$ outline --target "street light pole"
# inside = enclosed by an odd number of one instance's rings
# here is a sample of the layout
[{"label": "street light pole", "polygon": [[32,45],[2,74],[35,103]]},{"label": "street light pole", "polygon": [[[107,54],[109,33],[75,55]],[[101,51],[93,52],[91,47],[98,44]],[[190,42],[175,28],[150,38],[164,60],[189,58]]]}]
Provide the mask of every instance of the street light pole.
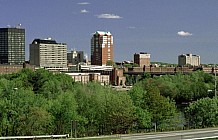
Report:
[{"label": "street light pole", "polygon": [[72,130],[73,132],[72,128],[72,124],[73,120],[71,120],[71,139],[72,137]]},{"label": "street light pole", "polygon": [[77,136],[77,130],[76,129],[77,125],[77,121],[75,120],[71,120],[71,138],[73,138],[73,129],[74,131],[74,137],[76,140]]},{"label": "street light pole", "polygon": [[214,88],[215,92],[215,98],[217,96],[216,83],[217,85],[216,78],[216,66],[214,64],[214,70],[215,74],[214,72],[215,76],[215,84],[214,82],[215,86],[214,84],[215,90]]},{"label": "street light pole", "polygon": [[215,68],[215,98],[216,96],[216,66]]},{"label": "street light pole", "polygon": [[76,140],[77,136],[77,129],[76,131],[77,127],[77,120],[74,120],[73,123],[74,133],[74,137]]}]

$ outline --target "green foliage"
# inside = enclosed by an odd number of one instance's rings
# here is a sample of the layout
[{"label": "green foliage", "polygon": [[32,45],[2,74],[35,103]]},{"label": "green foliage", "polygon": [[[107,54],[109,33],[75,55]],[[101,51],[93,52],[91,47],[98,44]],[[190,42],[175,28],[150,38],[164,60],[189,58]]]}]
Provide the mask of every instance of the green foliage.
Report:
[{"label": "green foliage", "polygon": [[174,76],[164,76],[151,78],[146,72],[143,76],[128,76],[130,86],[134,84],[132,89],[128,92],[117,91],[108,86],[102,86],[98,83],[92,82],[85,84],[74,82],[70,76],[62,73],[52,73],[42,69],[34,71],[28,69],[24,69],[17,73],[0,76],[0,136],[33,135],[58,134],[71,134],[72,122],[76,122],[77,136],[85,136],[102,135],[120,133],[127,133],[137,131],[145,131],[152,128],[152,123],[157,123],[157,130],[163,130],[176,128],[181,120],[174,102],[180,103],[184,101],[189,102],[194,102],[186,110],[186,118],[190,121],[189,125],[194,128],[199,127],[217,126],[218,121],[217,99],[210,99],[208,98],[200,100],[199,99],[208,96],[207,91],[214,88],[214,76],[197,71],[188,75],[178,74]]},{"label": "green foliage", "polygon": [[[78,122],[81,131],[81,135],[90,135],[104,134],[119,133],[123,133],[128,130],[129,130],[131,126],[134,119],[134,109],[135,109],[130,98],[128,94],[124,92],[116,93],[118,92],[113,90],[109,87],[104,87],[96,83],[90,83],[87,85],[77,85],[76,83],[76,99],[78,103],[79,101],[78,108],[78,114],[83,117],[81,117]],[[82,126],[79,124],[83,124],[83,126]],[[89,133],[85,134],[85,132]]]},{"label": "green foliage", "polygon": [[[77,104],[71,91],[73,91],[73,80],[68,76],[64,74],[54,74],[42,69],[38,70],[34,72],[28,69],[24,69],[18,73],[11,74],[7,75],[2,75],[0,81],[0,133],[1,136],[28,135],[56,134],[69,133],[70,129],[69,120],[66,122],[67,119],[72,119],[76,118],[76,110]],[[57,131],[57,126],[56,119],[61,123],[61,129]],[[57,115],[59,112],[60,116]]]},{"label": "green foliage", "polygon": [[134,117],[135,108],[133,105],[132,101],[125,91],[118,94],[114,92],[113,92],[106,95],[106,106],[105,115],[105,119],[107,126],[109,123],[109,127],[112,131],[112,133],[124,133],[129,130],[130,130],[132,124],[135,118]]},{"label": "green foliage", "polygon": [[0,94],[3,99],[0,100],[1,104],[0,105],[1,110],[0,115],[0,131],[2,136],[24,135],[43,134],[47,134],[50,132],[48,123],[52,120],[52,116],[46,111],[46,103],[45,99],[33,93],[32,91],[28,90],[17,89],[13,88],[8,92],[8,96],[4,96],[4,95],[6,91],[4,87],[3,90]]},{"label": "green foliage", "polygon": [[114,64],[115,63],[111,60],[108,60],[106,63],[107,66],[113,66]]},{"label": "green foliage", "polygon": [[142,114],[148,116],[145,118],[148,118],[147,120],[149,120],[149,115],[151,114],[151,122],[147,121],[143,121],[146,122],[148,123],[143,125],[145,129],[152,122],[156,123],[160,130],[160,126],[161,126],[166,123],[166,121],[170,122],[171,120],[172,119],[177,116],[177,113],[175,103],[171,100],[170,99],[160,95],[160,91],[155,86],[154,80],[152,79],[147,79],[136,84],[130,92],[130,95],[135,105],[140,113],[139,116]]},{"label": "green foliage", "polygon": [[201,71],[197,71],[186,75],[180,74],[178,74],[174,76],[168,75],[159,77],[155,77],[154,80],[155,85],[160,91],[161,95],[168,97],[175,100],[177,103],[188,102],[192,101],[206,97],[208,97],[208,92],[206,92],[210,89],[214,89],[213,85],[214,81],[214,79],[212,75],[205,73]]},{"label": "green foliage", "polygon": [[77,108],[77,104],[75,100],[74,95],[70,92],[66,92],[64,93],[60,93],[57,97],[57,98],[51,101],[50,100],[50,105],[51,105],[49,110],[50,114],[54,117],[53,122],[54,129],[53,132],[55,134],[64,134],[69,133],[71,128],[70,125],[69,125],[72,120],[76,120],[77,118],[77,114],[76,110]]},{"label": "green foliage", "polygon": [[133,66],[134,65],[130,64],[126,63],[128,64],[123,64],[123,66],[128,68],[132,68]]},{"label": "green foliage", "polygon": [[152,65],[157,64],[161,66],[159,67],[177,67],[178,65],[179,64],[174,64],[162,62],[151,62]]},{"label": "green foliage", "polygon": [[123,64],[124,67],[129,68],[135,67],[139,67],[139,65],[135,63],[127,63]]},{"label": "green foliage", "polygon": [[151,74],[149,73],[144,72],[140,79],[141,80],[148,78],[151,78]]},{"label": "green foliage", "polygon": [[[142,79],[141,81],[136,83],[133,88],[130,92],[130,95],[133,101],[135,106],[142,110],[148,111],[152,116],[151,121],[156,123],[158,128],[162,130],[170,128],[171,127],[175,129],[178,124],[183,122],[182,118],[177,115],[179,115],[174,101],[176,101],[177,105],[184,103],[188,104],[189,103],[206,97],[210,97],[214,96],[214,92],[213,95],[208,94],[208,90],[214,89],[214,78],[212,75],[205,73],[201,71],[197,71],[192,73],[185,75],[179,73],[179,74],[173,76],[169,75],[158,77],[151,78],[147,77]],[[201,105],[197,104],[199,105],[195,105],[195,109],[192,105],[193,110],[189,109],[186,114],[192,114],[184,116],[187,118],[190,118],[192,123],[194,124],[190,124],[192,128],[199,127],[197,128],[212,126],[218,125],[213,121],[217,119],[213,114],[210,119],[204,120],[200,114],[207,113],[203,112],[195,113],[198,107],[202,111]],[[212,108],[218,107],[214,103]],[[198,114],[195,116],[198,118],[193,118],[194,114]],[[197,124],[196,122],[201,122],[201,124]],[[210,105],[206,104],[205,103],[205,107]],[[193,114],[190,113],[193,111]],[[194,120],[191,119],[196,119]]]},{"label": "green foliage", "polygon": [[218,99],[216,98],[211,99],[209,98],[204,98],[192,103],[189,107],[186,108],[186,112],[185,113],[187,121],[187,125],[191,128],[199,128],[210,127],[217,126],[218,124]]},{"label": "green foliage", "polygon": [[137,119],[135,123],[136,123],[135,128],[136,130],[140,130],[148,128],[150,128],[150,127],[152,116],[150,112],[148,110],[140,108],[141,107],[136,107],[136,117]]}]

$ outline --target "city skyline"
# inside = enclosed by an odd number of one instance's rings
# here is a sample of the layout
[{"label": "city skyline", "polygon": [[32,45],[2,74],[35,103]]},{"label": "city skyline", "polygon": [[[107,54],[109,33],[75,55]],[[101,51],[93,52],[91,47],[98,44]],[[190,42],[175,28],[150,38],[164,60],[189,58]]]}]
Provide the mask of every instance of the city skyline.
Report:
[{"label": "city skyline", "polygon": [[68,43],[68,50],[75,49],[79,51],[81,50],[88,54],[90,60],[90,51],[91,45],[90,40],[93,32],[100,31],[108,31],[112,33],[114,37],[114,61],[133,60],[134,53],[147,52],[151,55],[151,61],[158,61],[172,63],[177,63],[178,55],[190,53],[200,55],[202,63],[218,63],[218,55],[215,54],[218,50],[217,28],[218,22],[218,1],[214,0],[209,1],[201,0],[195,1],[197,0],[164,0],[166,1],[156,0],[152,1],[146,0],[139,0],[135,1],[131,0],[123,0],[117,1],[113,0],[109,1],[92,0],[69,0],[63,1],[53,0],[52,2],[49,0],[24,0],[20,1],[12,0],[0,0],[0,27],[15,26],[19,24],[26,30],[26,59],[29,60],[29,44],[36,38],[46,38],[50,37],[60,42]]}]

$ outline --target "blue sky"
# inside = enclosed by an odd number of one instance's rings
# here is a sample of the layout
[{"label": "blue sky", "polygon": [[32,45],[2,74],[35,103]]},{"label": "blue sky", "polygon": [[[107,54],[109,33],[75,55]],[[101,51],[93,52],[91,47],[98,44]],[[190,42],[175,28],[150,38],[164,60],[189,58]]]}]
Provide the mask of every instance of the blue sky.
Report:
[{"label": "blue sky", "polygon": [[28,59],[29,53],[29,44],[36,38],[44,39],[50,37],[61,43],[68,43],[68,51],[74,48],[79,51],[81,50],[88,54],[90,59],[90,41],[92,33],[96,31],[110,31],[114,37],[114,49],[115,61],[133,60],[133,53],[146,52],[151,54],[151,61],[158,61],[172,63],[177,63],[178,59],[178,55],[189,53],[196,54],[201,56],[201,63],[218,63],[218,0],[0,0],[0,27],[15,26],[20,23],[26,30],[26,59]]}]

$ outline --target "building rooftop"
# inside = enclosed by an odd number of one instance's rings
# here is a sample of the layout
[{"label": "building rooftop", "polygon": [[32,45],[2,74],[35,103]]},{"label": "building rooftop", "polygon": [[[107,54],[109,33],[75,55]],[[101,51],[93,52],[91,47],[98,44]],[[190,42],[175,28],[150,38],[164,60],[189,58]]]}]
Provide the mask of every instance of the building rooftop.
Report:
[{"label": "building rooftop", "polygon": [[54,40],[50,38],[46,39],[34,39],[32,43],[33,44],[61,44],[66,45],[66,43],[58,43]]},{"label": "building rooftop", "polygon": [[26,29],[15,27],[12,27],[8,28],[0,28],[0,31],[2,32],[15,31],[13,30],[19,31],[17,30],[22,31],[24,31]]},{"label": "building rooftop", "polygon": [[35,40],[31,43],[34,44],[56,44],[58,43],[54,40],[44,39],[33,39]]},{"label": "building rooftop", "polygon": [[149,54],[146,52],[140,52],[140,54]]},{"label": "building rooftop", "polygon": [[96,31],[94,34],[107,35],[111,35],[111,33],[110,32],[102,31]]},{"label": "building rooftop", "polygon": [[200,57],[200,55],[188,54],[182,54],[178,56],[195,56]]}]

